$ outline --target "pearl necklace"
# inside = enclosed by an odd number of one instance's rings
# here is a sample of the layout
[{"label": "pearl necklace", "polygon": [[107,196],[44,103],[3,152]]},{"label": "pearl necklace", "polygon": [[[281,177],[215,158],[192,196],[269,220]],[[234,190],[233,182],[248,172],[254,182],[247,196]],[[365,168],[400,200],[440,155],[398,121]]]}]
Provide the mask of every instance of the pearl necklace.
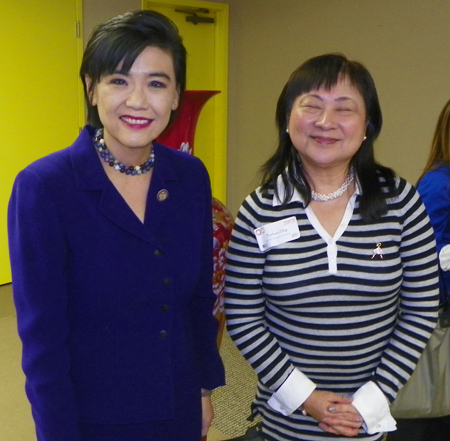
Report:
[{"label": "pearl necklace", "polygon": [[343,195],[353,181],[354,179],[354,174],[353,169],[350,169],[349,173],[342,185],[335,191],[331,193],[327,194],[317,193],[311,190],[311,199],[315,201],[325,202],[336,199],[342,195]]},{"label": "pearl necklace", "polygon": [[147,161],[140,165],[136,166],[127,166],[122,163],[114,157],[107,147],[104,140],[103,135],[103,129],[101,128],[96,131],[94,138],[93,137],[94,144],[99,154],[99,156],[115,170],[125,174],[134,176],[143,174],[149,171],[153,167],[154,163],[154,153],[153,144],[151,147],[151,151],[150,156]]}]

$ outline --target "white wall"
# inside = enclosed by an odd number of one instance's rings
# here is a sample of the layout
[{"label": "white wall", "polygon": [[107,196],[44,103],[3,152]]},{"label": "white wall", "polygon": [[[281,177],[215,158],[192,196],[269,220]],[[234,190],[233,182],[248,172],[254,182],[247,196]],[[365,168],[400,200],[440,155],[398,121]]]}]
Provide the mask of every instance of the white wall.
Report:
[{"label": "white wall", "polygon": [[259,167],[273,151],[276,141],[274,115],[277,98],[289,75],[297,66],[310,57],[328,52],[340,52],[365,64],[375,79],[384,116],[384,126],[376,147],[377,159],[414,183],[418,177],[425,161],[436,121],[441,109],[450,96],[450,2],[443,0],[424,1],[388,0],[229,0],[231,21],[230,69],[228,205],[235,213],[241,201],[257,182],[252,179]]},{"label": "white wall", "polygon": [[[230,38],[228,160],[228,206],[235,213],[244,197],[258,185],[256,174],[262,164],[274,150],[276,142],[274,115],[277,98],[292,71],[308,58],[328,52],[342,52],[350,58],[363,62],[371,72],[377,85],[385,122],[380,138],[376,145],[377,157],[383,164],[392,167],[411,182],[415,182],[424,164],[438,114],[450,95],[450,2],[446,0],[224,0],[230,7]],[[140,6],[139,0],[85,0],[85,25]]]}]

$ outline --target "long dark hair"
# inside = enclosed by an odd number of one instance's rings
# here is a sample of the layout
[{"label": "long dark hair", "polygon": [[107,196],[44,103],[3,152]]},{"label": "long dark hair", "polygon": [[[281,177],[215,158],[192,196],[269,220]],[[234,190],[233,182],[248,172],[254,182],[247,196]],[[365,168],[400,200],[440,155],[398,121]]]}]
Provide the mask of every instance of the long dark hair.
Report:
[{"label": "long dark hair", "polygon": [[419,182],[427,172],[443,167],[450,164],[450,99],[445,105],[440,114],[437,122],[429,155],[427,162],[423,171],[417,182]]},{"label": "long dark hair", "polygon": [[[365,222],[375,221],[388,212],[386,198],[395,194],[395,173],[390,169],[375,162],[373,145],[381,130],[382,124],[382,114],[375,85],[372,77],[366,68],[359,62],[348,60],[343,54],[326,54],[309,59],[295,70],[284,87],[278,100],[276,112],[276,121],[278,132],[278,147],[274,154],[261,168],[263,191],[272,186],[279,197],[276,184],[277,178],[280,174],[286,190],[284,199],[281,203],[286,204],[291,198],[295,188],[302,196],[307,206],[311,200],[311,189],[300,163],[298,154],[286,129],[293,104],[297,97],[303,94],[323,87],[329,90],[345,77],[361,94],[364,100],[366,112],[366,138],[357,152],[351,160],[351,164],[360,184],[362,191],[360,202],[360,214]],[[380,183],[380,177],[384,179],[388,188],[388,192],[383,191],[383,187]]]},{"label": "long dark hair", "polygon": [[[176,26],[169,18],[155,11],[140,10],[134,12],[130,12],[113,18],[95,28],[85,49],[80,70],[80,76],[83,83],[85,99],[88,113],[88,122],[96,128],[104,127],[99,117],[97,107],[91,105],[91,99],[94,88],[104,75],[112,74],[122,60],[121,72],[127,74],[136,59],[146,47],[151,46],[157,47],[169,53],[173,60],[176,81],[180,101],[186,87],[186,51]],[[176,111],[172,111],[171,122],[176,115]],[[91,79],[89,86],[86,81],[86,75]]]}]

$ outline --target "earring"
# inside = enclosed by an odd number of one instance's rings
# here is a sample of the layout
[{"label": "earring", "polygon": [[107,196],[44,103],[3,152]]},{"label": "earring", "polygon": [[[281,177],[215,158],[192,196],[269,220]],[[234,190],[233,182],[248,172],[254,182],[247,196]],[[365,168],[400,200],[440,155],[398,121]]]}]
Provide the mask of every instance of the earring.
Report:
[{"label": "earring", "polygon": [[286,133],[289,133],[289,129],[287,127],[286,129]]},{"label": "earring", "polygon": [[364,136],[363,140],[364,142],[367,138],[367,136]]}]

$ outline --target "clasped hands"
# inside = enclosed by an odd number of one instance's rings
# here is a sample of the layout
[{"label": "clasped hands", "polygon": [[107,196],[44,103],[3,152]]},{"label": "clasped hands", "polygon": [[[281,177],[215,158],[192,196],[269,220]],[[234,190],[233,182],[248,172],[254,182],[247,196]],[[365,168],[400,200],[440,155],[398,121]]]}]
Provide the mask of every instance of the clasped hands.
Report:
[{"label": "clasped hands", "polygon": [[306,400],[302,405],[302,409],[319,423],[319,427],[324,431],[333,434],[349,437],[353,437],[357,435],[363,423],[363,418],[352,404],[353,398],[348,396],[340,395],[331,392],[315,390]]}]

